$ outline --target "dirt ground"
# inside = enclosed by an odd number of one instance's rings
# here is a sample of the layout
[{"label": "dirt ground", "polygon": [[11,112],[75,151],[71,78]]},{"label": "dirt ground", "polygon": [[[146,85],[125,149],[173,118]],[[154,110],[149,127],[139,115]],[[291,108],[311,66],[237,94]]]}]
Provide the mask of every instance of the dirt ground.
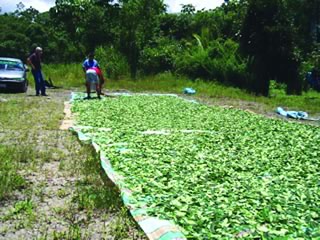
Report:
[{"label": "dirt ground", "polygon": [[[1,104],[11,104],[15,109],[15,113],[0,120],[0,144],[14,146],[17,151],[26,151],[21,156],[18,173],[25,179],[26,183],[22,189],[17,189],[0,201],[0,239],[142,239],[146,238],[128,215],[120,202],[120,198],[115,190],[105,186],[100,175],[99,162],[90,146],[83,146],[71,132],[59,130],[59,126],[63,118],[64,101],[70,99],[70,91],[62,90],[48,90],[49,97],[36,97],[32,88],[25,94],[0,94]],[[13,121],[22,123],[20,124],[8,124]],[[22,106],[20,110],[18,106],[20,102]]]}]

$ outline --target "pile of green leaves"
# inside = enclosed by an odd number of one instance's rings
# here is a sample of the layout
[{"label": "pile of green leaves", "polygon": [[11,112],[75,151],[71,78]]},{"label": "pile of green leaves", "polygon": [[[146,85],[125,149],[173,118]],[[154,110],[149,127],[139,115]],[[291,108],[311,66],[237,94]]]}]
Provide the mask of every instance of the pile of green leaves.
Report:
[{"label": "pile of green leaves", "polygon": [[[238,110],[212,107],[191,103],[175,97],[132,96],[128,97],[110,98],[101,101],[75,101],[72,110],[78,113],[77,118],[79,125],[93,126],[92,130],[86,130],[108,155],[115,170],[125,178],[125,186],[132,190],[137,204],[146,203],[150,214],[165,219],[170,219],[183,228],[187,237],[201,239],[215,239],[244,237],[255,238],[312,238],[319,237],[320,203],[319,179],[320,175],[319,150],[320,139],[319,128],[269,119]],[[163,130],[163,134],[145,134],[145,130]],[[112,128],[112,131],[105,131],[98,128]],[[202,131],[182,131],[180,130],[204,130]]]}]

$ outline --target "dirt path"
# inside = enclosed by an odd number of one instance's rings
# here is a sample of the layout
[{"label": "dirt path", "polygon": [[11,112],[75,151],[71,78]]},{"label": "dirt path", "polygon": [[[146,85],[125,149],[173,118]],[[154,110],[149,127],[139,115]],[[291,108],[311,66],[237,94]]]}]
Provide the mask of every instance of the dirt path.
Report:
[{"label": "dirt path", "polygon": [[[5,100],[3,104],[13,105],[8,107],[8,114],[0,119],[0,126],[7,126],[0,128],[0,145],[13,147],[17,153],[16,159],[19,163],[18,173],[25,179],[24,188],[16,190],[0,201],[0,239],[144,239],[143,235],[128,216],[126,210],[122,209],[121,203],[115,190],[105,186],[100,176],[99,162],[92,150],[89,146],[85,146],[79,143],[74,135],[67,131],[58,130],[60,122],[63,117],[63,102],[69,98],[70,92],[61,90],[55,91],[49,91],[50,98],[29,96],[34,92],[30,90],[27,95],[23,94],[0,94],[0,98]],[[21,122],[20,124],[7,124],[12,121]],[[22,105],[17,107],[17,103]]]}]

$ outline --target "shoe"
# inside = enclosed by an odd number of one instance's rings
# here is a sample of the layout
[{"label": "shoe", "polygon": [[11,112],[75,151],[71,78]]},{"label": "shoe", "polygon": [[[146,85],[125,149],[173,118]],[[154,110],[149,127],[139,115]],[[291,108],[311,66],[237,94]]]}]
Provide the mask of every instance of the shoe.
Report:
[{"label": "shoe", "polygon": [[101,96],[99,94],[98,99],[101,99]]},{"label": "shoe", "polygon": [[91,96],[88,96],[83,98],[86,99],[84,100],[91,99]]},{"label": "shoe", "polygon": [[49,96],[46,94],[41,94],[41,96]]}]

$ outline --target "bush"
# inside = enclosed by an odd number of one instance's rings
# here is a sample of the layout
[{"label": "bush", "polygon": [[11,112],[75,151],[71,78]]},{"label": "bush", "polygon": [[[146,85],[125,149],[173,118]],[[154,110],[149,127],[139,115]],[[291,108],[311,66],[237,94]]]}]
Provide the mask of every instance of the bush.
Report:
[{"label": "bush", "polygon": [[205,63],[209,61],[208,52],[199,50],[198,48],[192,47],[191,49],[186,51],[180,56],[178,56],[175,62],[175,66],[176,70],[177,73],[186,75],[192,78],[193,79],[200,78],[209,79],[211,74],[209,69],[206,69]]},{"label": "bush", "polygon": [[177,41],[166,38],[159,38],[154,44],[147,47],[141,52],[141,56],[140,58],[139,65],[142,71],[146,74],[156,74],[158,73],[172,70],[174,66],[174,60],[176,56],[182,52],[181,45]]},{"label": "bush", "polygon": [[306,92],[309,88],[309,84],[307,80],[307,76],[308,72],[312,72],[315,69],[320,69],[320,45],[316,45],[314,49],[302,62],[299,69],[299,73],[300,79],[303,79],[303,88]]},{"label": "bush", "polygon": [[232,85],[239,87],[247,87],[247,60],[240,57],[238,53],[238,44],[231,39],[225,40],[213,40],[206,49],[201,44],[201,39],[197,37],[198,46],[192,46],[182,54],[176,58],[176,70],[178,73],[186,75],[193,78],[200,78],[212,80],[215,79],[222,83]]},{"label": "bush", "polygon": [[126,59],[118,50],[111,46],[112,47],[104,47],[100,46],[102,47],[97,48],[95,53],[96,57],[97,61],[98,60],[102,70],[106,72],[108,78],[117,79],[121,78],[119,77],[127,76],[129,72],[129,67],[128,63]]}]

